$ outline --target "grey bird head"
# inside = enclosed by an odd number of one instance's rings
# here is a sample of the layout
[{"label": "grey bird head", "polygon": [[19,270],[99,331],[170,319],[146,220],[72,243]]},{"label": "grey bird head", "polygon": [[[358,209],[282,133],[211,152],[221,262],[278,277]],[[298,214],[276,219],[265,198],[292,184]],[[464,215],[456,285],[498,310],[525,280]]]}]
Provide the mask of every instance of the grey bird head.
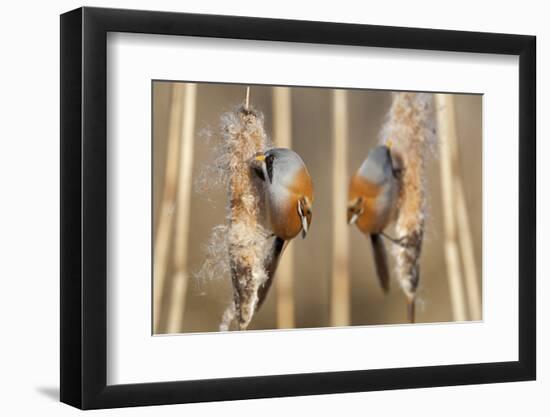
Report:
[{"label": "grey bird head", "polygon": [[370,151],[367,157],[359,169],[359,175],[367,179],[371,182],[377,184],[381,184],[391,179],[394,175],[391,155],[390,150],[386,145],[380,145]]},{"label": "grey bird head", "polygon": [[305,168],[305,164],[300,156],[292,150],[285,148],[274,148],[256,156],[253,167],[259,177],[271,186],[290,186],[294,177],[301,169]]}]

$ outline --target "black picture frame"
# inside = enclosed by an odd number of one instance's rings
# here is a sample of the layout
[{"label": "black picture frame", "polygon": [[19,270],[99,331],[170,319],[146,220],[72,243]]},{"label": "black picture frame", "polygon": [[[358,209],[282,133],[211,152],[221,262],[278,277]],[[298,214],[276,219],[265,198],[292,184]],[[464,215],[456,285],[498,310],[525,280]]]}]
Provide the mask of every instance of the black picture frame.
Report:
[{"label": "black picture frame", "polygon": [[[287,20],[84,7],[61,15],[61,284],[61,379],[61,401],[82,409],[88,409],[289,396],[533,380],[536,375],[536,38],[531,36]],[[107,350],[106,336],[107,322],[106,248],[107,232],[106,51],[107,32],[122,32],[328,44],[514,55],[519,56],[519,314],[519,361],[506,362],[266,376],[120,385],[109,386],[106,382]]]}]

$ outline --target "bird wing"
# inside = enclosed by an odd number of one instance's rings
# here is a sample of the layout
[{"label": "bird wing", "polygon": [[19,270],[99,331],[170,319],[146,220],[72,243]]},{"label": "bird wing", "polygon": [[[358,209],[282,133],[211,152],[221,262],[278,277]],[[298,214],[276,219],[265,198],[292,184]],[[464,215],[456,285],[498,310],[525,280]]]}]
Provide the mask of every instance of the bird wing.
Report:
[{"label": "bird wing", "polygon": [[262,284],[258,290],[258,300],[256,306],[256,312],[261,307],[266,297],[273,280],[279,261],[289,242],[275,236],[271,247],[264,261],[264,266],[267,276],[266,281]]}]

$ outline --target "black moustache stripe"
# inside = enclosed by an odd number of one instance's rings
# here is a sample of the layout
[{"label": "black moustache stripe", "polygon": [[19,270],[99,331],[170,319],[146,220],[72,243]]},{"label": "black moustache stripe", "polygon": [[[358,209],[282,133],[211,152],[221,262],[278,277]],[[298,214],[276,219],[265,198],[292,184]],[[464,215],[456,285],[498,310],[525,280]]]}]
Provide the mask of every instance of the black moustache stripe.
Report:
[{"label": "black moustache stripe", "polygon": [[273,181],[273,156],[269,155],[265,160],[267,173],[270,183],[274,182]]}]

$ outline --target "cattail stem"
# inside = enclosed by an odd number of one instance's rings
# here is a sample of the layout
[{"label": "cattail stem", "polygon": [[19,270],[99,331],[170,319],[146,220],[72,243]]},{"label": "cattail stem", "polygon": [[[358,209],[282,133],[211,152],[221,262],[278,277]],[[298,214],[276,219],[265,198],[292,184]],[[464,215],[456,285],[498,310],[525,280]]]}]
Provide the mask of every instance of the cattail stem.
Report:
[{"label": "cattail stem", "polygon": [[[285,255],[280,262],[275,276],[277,297],[277,324],[278,328],[295,328],[294,288],[294,276],[293,272],[294,258],[294,252],[293,245],[291,244],[285,249]],[[291,90],[286,87],[273,87],[273,116],[274,124],[273,128],[275,145],[279,147],[291,148],[292,144],[292,120]]]},{"label": "cattail stem", "polygon": [[457,158],[456,147],[452,144],[456,143],[456,131],[454,113],[454,101],[452,95],[446,94],[436,94],[437,119],[438,123],[438,133],[440,141],[440,172],[442,192],[445,242],[445,252],[453,316],[455,321],[463,321],[467,320],[466,306],[461,276],[457,226],[456,221],[456,176]]},{"label": "cattail stem", "polygon": [[174,276],[172,285],[167,326],[167,333],[176,333],[182,331],[188,280],[188,267],[187,262],[188,250],[187,246],[189,233],[190,210],[192,181],[193,155],[196,103],[196,84],[185,83],[183,115],[183,126],[179,156],[179,174],[177,188],[177,203],[174,244]]},{"label": "cattail stem", "polygon": [[246,89],[245,103],[244,106],[245,110],[247,110],[249,109],[250,93],[250,86],[247,86]]},{"label": "cattail stem", "polygon": [[346,223],[347,209],[347,179],[348,125],[347,92],[343,90],[334,90],[332,98],[333,102],[333,145],[332,149],[333,157],[332,189],[333,197],[333,242],[332,265],[331,320],[331,326],[346,326],[350,324],[350,290],[348,238],[348,228]]},{"label": "cattail stem", "polygon": [[165,166],[163,190],[159,210],[159,218],[155,237],[153,265],[153,332],[158,334],[164,330],[163,312],[164,308],[163,298],[167,282],[167,273],[170,249],[173,233],[173,223],[174,219],[173,212],[176,190],[178,171],[178,158],[182,128],[183,84],[177,83],[172,85],[172,93],[167,145],[167,158]]},{"label": "cattail stem", "polygon": [[414,294],[413,296],[407,297],[407,316],[409,323],[414,324],[416,320],[416,316],[415,312],[416,308],[416,298]]}]

